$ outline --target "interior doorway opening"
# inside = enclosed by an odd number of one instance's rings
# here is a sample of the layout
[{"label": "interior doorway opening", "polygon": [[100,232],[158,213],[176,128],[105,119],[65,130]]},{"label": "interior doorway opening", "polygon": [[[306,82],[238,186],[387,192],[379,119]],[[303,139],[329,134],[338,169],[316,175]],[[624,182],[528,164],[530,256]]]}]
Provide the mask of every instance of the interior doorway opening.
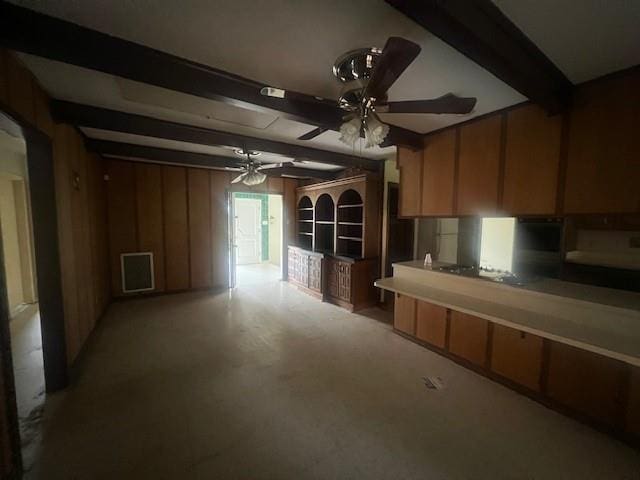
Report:
[{"label": "interior doorway opening", "polygon": [[277,194],[232,192],[231,197],[231,261],[230,284],[233,288],[278,281],[283,278],[283,239],[284,227],[282,195]]},{"label": "interior doorway opening", "polygon": [[13,373],[23,465],[27,470],[34,458],[41,432],[40,425],[45,399],[45,380],[42,343],[42,336],[35,266],[35,258],[28,175],[26,143],[24,139],[0,128],[0,232],[6,296],[9,320],[9,332]]}]

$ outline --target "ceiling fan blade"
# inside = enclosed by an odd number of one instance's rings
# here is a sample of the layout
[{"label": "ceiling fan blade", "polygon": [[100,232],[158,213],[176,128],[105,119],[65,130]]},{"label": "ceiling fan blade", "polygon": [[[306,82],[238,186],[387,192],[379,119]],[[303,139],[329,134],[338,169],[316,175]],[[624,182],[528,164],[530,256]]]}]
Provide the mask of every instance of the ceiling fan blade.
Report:
[{"label": "ceiling fan blade", "polygon": [[314,138],[330,129],[327,127],[318,127],[298,137],[298,140],[309,140]]},{"label": "ceiling fan blade", "polygon": [[375,109],[380,113],[417,113],[440,114],[466,114],[471,112],[476,105],[477,99],[473,97],[459,97],[451,93],[449,93],[436,99],[424,100],[389,102],[385,106]]},{"label": "ceiling fan blade", "polygon": [[230,182],[233,184],[235,184],[240,182],[247,176],[248,172],[244,172]]},{"label": "ceiling fan blade", "polygon": [[387,91],[419,54],[421,50],[420,46],[412,42],[399,37],[390,37],[387,42],[380,57],[378,59],[369,79],[364,95],[365,97],[372,97],[380,99],[384,97]]},{"label": "ceiling fan blade", "polygon": [[275,87],[265,86],[260,91],[261,95],[274,98],[278,98],[290,100],[299,101],[310,103],[318,103],[336,107],[338,106],[338,101],[327,99],[320,97],[306,94],[289,90],[280,89]]},{"label": "ceiling fan blade", "polygon": [[267,171],[271,169],[278,168],[285,166],[287,162],[282,162],[280,163],[275,163],[263,164],[257,167],[256,170],[259,171]]}]

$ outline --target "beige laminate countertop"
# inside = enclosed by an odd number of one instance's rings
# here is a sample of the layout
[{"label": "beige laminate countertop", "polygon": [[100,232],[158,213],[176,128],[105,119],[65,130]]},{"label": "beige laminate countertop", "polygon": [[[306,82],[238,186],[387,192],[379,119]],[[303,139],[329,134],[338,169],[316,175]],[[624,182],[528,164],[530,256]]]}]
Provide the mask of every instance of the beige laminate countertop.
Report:
[{"label": "beige laminate countertop", "polygon": [[623,361],[640,367],[640,294],[553,280],[546,280],[524,287],[516,287],[471,277],[458,276],[437,271],[417,261],[394,264],[394,276],[376,281],[375,286],[388,290],[483,318],[493,322],[524,331]]}]

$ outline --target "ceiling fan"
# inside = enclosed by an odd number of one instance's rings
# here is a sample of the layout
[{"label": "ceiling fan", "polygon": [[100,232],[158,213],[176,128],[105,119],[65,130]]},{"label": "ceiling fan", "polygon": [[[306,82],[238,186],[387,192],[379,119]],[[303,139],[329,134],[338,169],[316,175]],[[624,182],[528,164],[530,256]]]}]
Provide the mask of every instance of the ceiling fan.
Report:
[{"label": "ceiling fan", "polygon": [[241,182],[249,186],[254,186],[263,183],[266,178],[266,174],[259,171],[265,167],[254,161],[253,157],[260,155],[260,152],[254,151],[247,151],[240,149],[235,152],[240,155],[246,155],[247,161],[243,167],[244,171],[230,182],[234,184]]},{"label": "ceiling fan", "polygon": [[432,99],[388,102],[387,91],[419,54],[422,48],[418,45],[401,37],[390,37],[383,49],[375,48],[366,48],[350,51],[339,57],[334,64],[333,73],[344,86],[341,96],[337,101],[315,96],[268,86],[261,88],[261,94],[266,96],[335,106],[345,111],[341,125],[322,125],[299,137],[298,140],[309,140],[328,130],[339,128],[341,135],[340,140],[349,145],[353,146],[358,138],[365,137],[365,147],[372,147],[383,142],[389,131],[389,127],[379,118],[378,113],[459,114],[466,114],[472,111],[478,99],[471,97],[459,97],[451,93]]}]

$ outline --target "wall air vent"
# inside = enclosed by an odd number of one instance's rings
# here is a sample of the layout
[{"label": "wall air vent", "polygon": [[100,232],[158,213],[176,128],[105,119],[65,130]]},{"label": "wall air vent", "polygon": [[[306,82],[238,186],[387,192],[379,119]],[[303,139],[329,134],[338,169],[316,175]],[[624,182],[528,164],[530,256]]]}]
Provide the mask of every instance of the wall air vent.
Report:
[{"label": "wall air vent", "polygon": [[121,254],[121,265],[122,287],[124,293],[132,293],[137,292],[150,291],[155,289],[154,280],[153,252],[137,252],[135,253],[127,253]]}]

